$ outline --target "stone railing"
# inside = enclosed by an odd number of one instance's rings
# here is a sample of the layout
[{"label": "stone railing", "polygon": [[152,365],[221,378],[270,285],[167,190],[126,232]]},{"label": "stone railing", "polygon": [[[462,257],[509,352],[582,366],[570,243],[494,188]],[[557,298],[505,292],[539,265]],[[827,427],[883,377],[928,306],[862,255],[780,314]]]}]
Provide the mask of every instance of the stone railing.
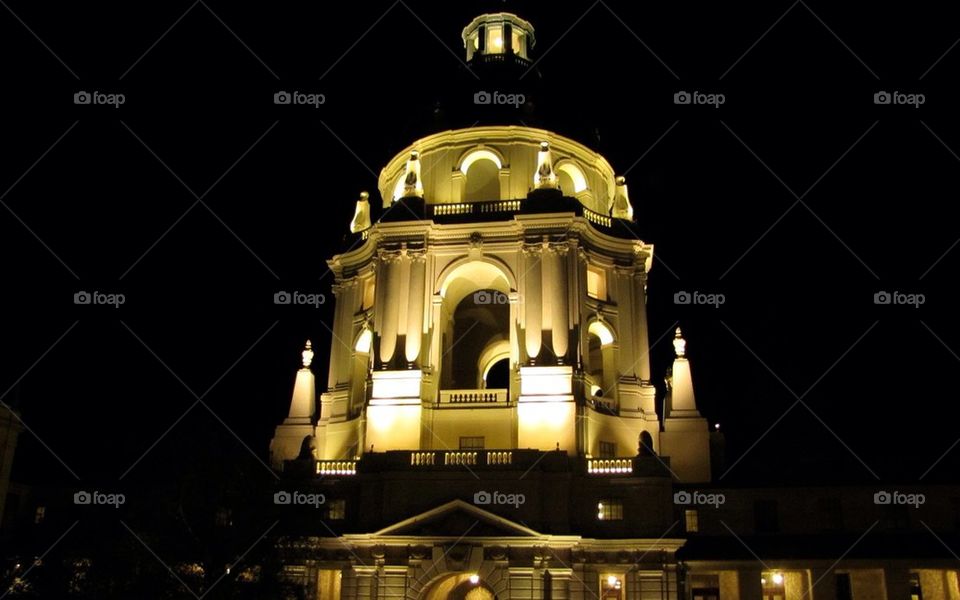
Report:
[{"label": "stone railing", "polygon": [[612,227],[612,219],[610,216],[601,214],[584,207],[583,214],[587,221],[605,227]]},{"label": "stone railing", "polygon": [[439,402],[446,405],[457,404],[455,405],[472,404],[506,404],[508,400],[508,390],[504,389],[464,389],[460,390],[441,390],[439,393]]},{"label": "stone railing", "polygon": [[475,215],[499,213],[510,213],[519,212],[522,207],[521,200],[516,199],[512,200],[501,200],[459,203],[452,203],[430,204],[427,205],[428,216],[441,216]]},{"label": "stone railing", "polygon": [[633,474],[633,458],[593,459],[587,459],[587,473],[597,475],[620,474]]},{"label": "stone railing", "polygon": [[410,451],[409,466],[414,467],[453,466],[494,466],[513,465],[513,450],[436,450],[432,451]]},{"label": "stone railing", "polygon": [[334,475],[356,475],[357,460],[321,460],[316,462],[316,473],[323,476]]}]

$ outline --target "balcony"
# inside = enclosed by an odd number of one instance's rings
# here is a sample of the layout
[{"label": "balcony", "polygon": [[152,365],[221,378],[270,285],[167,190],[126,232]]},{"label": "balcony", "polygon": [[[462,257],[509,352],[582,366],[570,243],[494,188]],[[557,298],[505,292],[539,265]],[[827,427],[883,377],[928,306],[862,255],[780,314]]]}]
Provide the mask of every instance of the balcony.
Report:
[{"label": "balcony", "polygon": [[[313,469],[316,476],[325,477],[351,477],[361,473],[393,472],[397,471],[416,472],[445,471],[518,471],[525,472],[535,469],[542,471],[559,472],[579,471],[590,477],[670,477],[668,457],[577,458],[568,456],[564,451],[545,451],[530,449],[479,449],[473,450],[445,449],[441,450],[403,450],[368,453],[358,460],[327,460],[313,461]],[[292,469],[299,461],[290,461],[289,465]]]},{"label": "balcony", "polygon": [[439,393],[439,404],[443,407],[464,407],[467,405],[499,406],[504,407],[508,406],[508,389],[461,389],[459,390],[441,390]]}]

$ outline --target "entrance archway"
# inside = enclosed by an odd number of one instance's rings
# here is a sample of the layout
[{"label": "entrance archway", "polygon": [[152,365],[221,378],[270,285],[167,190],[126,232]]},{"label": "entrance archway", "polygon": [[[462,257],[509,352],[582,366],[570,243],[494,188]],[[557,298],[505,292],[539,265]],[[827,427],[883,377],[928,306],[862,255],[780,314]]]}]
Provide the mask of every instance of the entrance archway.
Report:
[{"label": "entrance archway", "polygon": [[421,595],[421,600],[499,600],[492,588],[477,575],[470,573],[448,575],[439,579],[428,586]]}]

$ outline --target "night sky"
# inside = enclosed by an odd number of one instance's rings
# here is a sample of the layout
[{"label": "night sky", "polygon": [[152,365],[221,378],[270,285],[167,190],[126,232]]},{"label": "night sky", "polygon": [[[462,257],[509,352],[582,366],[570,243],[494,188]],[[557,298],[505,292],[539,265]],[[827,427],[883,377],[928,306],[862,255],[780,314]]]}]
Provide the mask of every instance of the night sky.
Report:
[{"label": "night sky", "polygon": [[[960,264],[956,210],[960,139],[955,113],[959,31],[946,6],[773,2],[755,8],[724,3],[542,2],[275,3],[245,7],[226,2],[167,2],[145,7],[121,3],[73,3],[55,11],[35,3],[6,0],[0,12],[3,87],[0,141],[0,252],[5,356],[0,371],[0,391],[29,427],[18,449],[14,479],[38,485],[176,476],[178,466],[212,451],[218,460],[262,470],[273,429],[285,415],[304,339],[314,340],[317,382],[325,385],[333,299],[326,259],[341,250],[359,191],[368,190],[377,207],[376,177],[385,162],[417,138],[440,130],[502,120],[546,127],[600,151],[627,180],[641,238],[656,245],[649,292],[652,357],[658,387],[672,357],[669,334],[679,321],[687,338],[700,411],[726,434],[729,471],[723,482],[950,480],[960,458],[956,385],[960,347],[954,280]],[[536,26],[535,69],[520,82],[484,81],[464,67],[460,31],[476,14],[513,11]],[[499,114],[472,104],[477,90],[525,93],[534,106]],[[330,302],[318,309],[273,305],[277,290],[325,293]],[[279,90],[325,94],[320,107],[273,105]],[[121,307],[74,305],[78,291],[125,294]],[[73,104],[78,91],[125,94],[122,107]],[[675,305],[680,291],[724,294],[721,307]],[[673,104],[679,91],[724,94],[720,107]],[[878,91],[924,94],[923,106],[873,104]],[[875,293],[923,294],[923,306],[874,304]]]}]

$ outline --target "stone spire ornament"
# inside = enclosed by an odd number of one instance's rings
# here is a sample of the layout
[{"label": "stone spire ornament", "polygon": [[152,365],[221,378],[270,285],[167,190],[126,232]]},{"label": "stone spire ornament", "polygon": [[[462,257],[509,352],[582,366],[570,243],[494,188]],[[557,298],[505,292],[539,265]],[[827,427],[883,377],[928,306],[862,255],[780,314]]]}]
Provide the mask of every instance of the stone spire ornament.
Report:
[{"label": "stone spire ornament", "polygon": [[534,175],[534,185],[535,189],[558,189],[558,179],[553,166],[553,162],[551,150],[548,142],[541,142],[537,158],[537,169]]},{"label": "stone spire ornament", "polygon": [[675,336],[673,342],[676,358],[680,359],[685,358],[685,352],[686,342],[682,335],[681,328],[677,327],[675,332]]},{"label": "stone spire ornament", "polygon": [[406,169],[404,179],[404,188],[403,197],[412,197],[423,198],[423,189],[422,182],[420,178],[420,167],[419,152],[413,150],[406,164]]},{"label": "stone spire ornament", "polygon": [[358,233],[371,227],[370,207],[369,200],[369,194],[365,191],[360,193],[360,198],[356,202],[355,214],[350,224],[350,229],[351,233]]},{"label": "stone spire ornament", "polygon": [[302,353],[302,364],[303,368],[307,369],[311,366],[314,355],[311,342],[309,339],[306,342],[305,347]]},{"label": "stone spire ornament", "polygon": [[633,208],[630,202],[625,177],[619,175],[615,180],[615,190],[611,215],[615,218],[629,220],[633,220]]}]

